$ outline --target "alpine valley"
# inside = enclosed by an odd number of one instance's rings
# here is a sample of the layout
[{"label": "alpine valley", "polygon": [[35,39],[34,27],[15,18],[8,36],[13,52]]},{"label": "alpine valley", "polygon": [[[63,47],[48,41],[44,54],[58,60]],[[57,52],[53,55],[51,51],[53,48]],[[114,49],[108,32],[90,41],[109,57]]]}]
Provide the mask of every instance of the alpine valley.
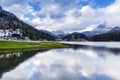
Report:
[{"label": "alpine valley", "polygon": [[104,23],[99,25],[94,29],[91,31],[87,31],[80,33],[81,32],[65,33],[63,29],[63,31],[50,31],[52,32],[45,30],[39,30],[28,24],[24,22],[17,17],[13,14],[9,12],[2,9],[2,7],[0,7],[0,29],[4,29],[2,30],[9,29],[21,29],[22,31],[22,35],[25,37],[29,37],[30,40],[44,40],[53,41],[58,39],[63,40],[67,40],[72,41],[70,40],[79,41],[83,40],[94,41],[120,41],[120,27],[118,26],[112,28],[108,27],[106,27],[106,25]]}]

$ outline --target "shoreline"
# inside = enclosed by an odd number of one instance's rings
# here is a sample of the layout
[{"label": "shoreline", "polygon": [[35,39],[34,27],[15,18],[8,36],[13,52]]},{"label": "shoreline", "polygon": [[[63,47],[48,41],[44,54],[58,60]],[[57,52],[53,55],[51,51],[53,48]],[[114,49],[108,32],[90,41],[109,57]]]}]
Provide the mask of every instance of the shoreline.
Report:
[{"label": "shoreline", "polygon": [[120,44],[120,42],[88,42],[90,41],[81,42],[69,41],[65,42],[67,41],[61,41],[57,43],[65,44],[76,45],[81,45],[90,46],[99,47],[112,48],[116,48],[120,49],[120,45],[117,44]]}]

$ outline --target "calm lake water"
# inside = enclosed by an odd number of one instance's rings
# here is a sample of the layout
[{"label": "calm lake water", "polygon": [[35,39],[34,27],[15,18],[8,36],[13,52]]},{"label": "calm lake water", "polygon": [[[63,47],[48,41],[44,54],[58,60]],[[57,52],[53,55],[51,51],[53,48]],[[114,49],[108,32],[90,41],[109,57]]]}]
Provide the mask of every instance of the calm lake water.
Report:
[{"label": "calm lake water", "polygon": [[55,49],[40,51],[34,51],[20,52],[12,54],[11,53],[2,55],[1,53],[0,58],[0,80],[120,80],[120,49],[116,48],[98,47],[100,46],[95,47],[82,45],[75,45],[71,44],[70,46],[73,48],[59,49]]}]

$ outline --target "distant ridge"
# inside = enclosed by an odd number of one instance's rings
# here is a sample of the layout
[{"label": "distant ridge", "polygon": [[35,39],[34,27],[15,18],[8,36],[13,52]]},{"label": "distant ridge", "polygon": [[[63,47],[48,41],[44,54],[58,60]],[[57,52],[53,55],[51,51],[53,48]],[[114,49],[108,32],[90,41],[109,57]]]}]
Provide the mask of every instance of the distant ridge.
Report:
[{"label": "distant ridge", "polygon": [[76,32],[72,32],[74,33],[69,34],[62,38],[65,40],[70,41],[76,41],[87,40],[89,38],[84,34]]}]

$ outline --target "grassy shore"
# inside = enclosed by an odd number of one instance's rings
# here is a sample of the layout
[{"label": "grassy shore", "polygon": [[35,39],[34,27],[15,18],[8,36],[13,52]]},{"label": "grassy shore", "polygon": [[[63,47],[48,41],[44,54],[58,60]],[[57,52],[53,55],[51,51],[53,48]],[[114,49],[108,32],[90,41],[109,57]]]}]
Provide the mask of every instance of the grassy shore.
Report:
[{"label": "grassy shore", "polygon": [[11,52],[21,51],[34,50],[38,50],[47,49],[60,48],[66,48],[67,46],[57,43],[53,42],[24,42],[10,41],[0,41],[0,53],[4,53]]}]

